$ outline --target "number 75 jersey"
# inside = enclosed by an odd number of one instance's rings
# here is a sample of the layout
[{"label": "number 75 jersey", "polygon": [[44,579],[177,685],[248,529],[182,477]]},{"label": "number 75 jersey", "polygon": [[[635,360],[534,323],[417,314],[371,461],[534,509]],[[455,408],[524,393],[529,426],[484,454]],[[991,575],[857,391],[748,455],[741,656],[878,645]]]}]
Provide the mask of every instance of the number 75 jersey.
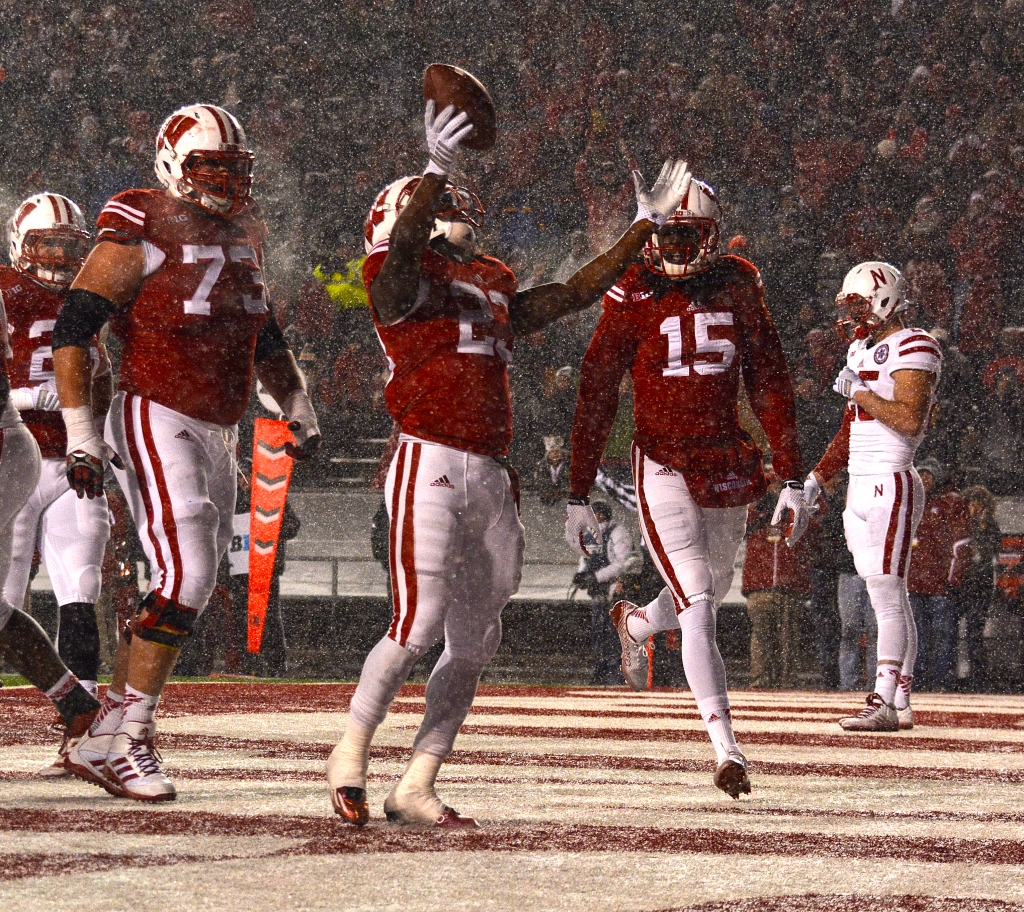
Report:
[{"label": "number 75 jersey", "polygon": [[390,412],[404,433],[432,442],[495,458],[506,454],[512,435],[511,407],[507,367],[512,359],[513,336],[509,323],[509,304],[518,289],[513,272],[495,258],[479,257],[466,264],[447,259],[428,247],[421,260],[418,295],[412,311],[393,325],[382,325],[373,306],[372,284],[385,262],[390,239],[385,238],[372,249],[363,266],[363,279],[369,293],[376,329],[391,370],[384,395]]},{"label": "number 75 jersey", "polygon": [[111,316],[110,328],[123,345],[117,388],[149,399],[192,418],[221,425],[234,425],[242,416],[250,398],[256,338],[269,319],[262,272],[262,246],[267,232],[258,207],[251,199],[234,217],[224,218],[207,213],[195,205],[157,190],[130,190],[112,197],[97,219],[98,241],[141,245],[145,258],[145,277],[134,299]]}]

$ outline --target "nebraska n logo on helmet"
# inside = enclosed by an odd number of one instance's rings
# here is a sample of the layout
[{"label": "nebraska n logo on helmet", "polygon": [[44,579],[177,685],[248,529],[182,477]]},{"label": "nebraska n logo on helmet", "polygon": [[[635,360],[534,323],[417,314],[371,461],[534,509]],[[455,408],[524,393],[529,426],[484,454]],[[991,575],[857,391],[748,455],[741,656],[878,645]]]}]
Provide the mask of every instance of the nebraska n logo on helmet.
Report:
[{"label": "nebraska n logo on helmet", "polygon": [[653,234],[643,248],[644,261],[647,268],[659,274],[681,279],[706,271],[718,260],[722,213],[713,188],[704,182],[693,179],[687,196],[666,223]]},{"label": "nebraska n logo on helmet", "polygon": [[846,276],[836,300],[836,326],[841,336],[848,342],[867,338],[874,329],[907,307],[906,282],[900,270],[888,263],[877,261],[868,261],[853,267]]},{"label": "nebraska n logo on helmet", "polygon": [[[455,236],[466,232],[467,227],[472,236],[469,240],[476,239],[472,229],[480,227],[484,222],[485,211],[478,197],[471,190],[448,183],[429,239],[443,238],[459,246],[465,238]],[[365,249],[368,255],[376,245],[389,238],[399,214],[411,198],[421,178],[417,176],[399,178],[382,190],[373,203],[365,223],[364,237]]]},{"label": "nebraska n logo on helmet", "polygon": [[248,145],[244,131],[237,119],[228,111],[213,105],[191,105],[182,108],[170,115],[161,126],[157,136],[155,170],[158,179],[172,196],[186,199],[211,213],[230,217],[240,210],[250,195],[254,156]]},{"label": "nebraska n logo on helmet", "polygon": [[70,284],[81,267],[90,249],[91,237],[81,210],[72,200],[59,194],[45,192],[33,195],[20,204],[9,224],[9,255],[11,264],[15,269],[48,286],[62,289]]}]

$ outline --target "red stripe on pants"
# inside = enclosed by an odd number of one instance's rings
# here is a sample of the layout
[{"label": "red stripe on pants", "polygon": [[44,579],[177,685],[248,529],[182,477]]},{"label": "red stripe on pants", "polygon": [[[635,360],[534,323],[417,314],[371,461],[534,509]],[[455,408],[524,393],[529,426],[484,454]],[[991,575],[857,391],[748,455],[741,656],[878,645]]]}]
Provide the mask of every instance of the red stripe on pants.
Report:
[{"label": "red stripe on pants", "polygon": [[400,620],[401,600],[397,569],[397,520],[402,490],[402,478],[404,470],[408,444],[401,443],[398,450],[395,471],[395,479],[390,510],[389,523],[389,561],[392,591],[393,609],[393,619],[387,635],[392,639],[396,637]]},{"label": "red stripe on pants", "polygon": [[679,583],[672,565],[668,557],[650,514],[649,507],[644,489],[644,455],[634,443],[633,448],[635,461],[636,488],[640,513],[647,536],[667,579],[672,596],[676,603],[677,612],[681,611],[680,600],[683,608],[689,607],[689,603]]},{"label": "red stripe on pants", "polygon": [[886,538],[882,562],[883,570],[886,574],[893,574],[894,551],[900,516],[902,511],[903,489],[903,480],[900,472],[893,473],[894,485],[894,496]]},{"label": "red stripe on pants", "polygon": [[414,494],[417,474],[422,448],[422,444],[412,444],[412,451],[402,536],[402,562],[405,580],[407,604],[406,615],[401,627],[401,632],[397,643],[404,646],[407,641],[416,612],[418,591],[415,564],[414,517]]},{"label": "red stripe on pants", "polygon": [[166,581],[167,567],[161,542],[155,531],[155,515],[135,432],[133,403],[137,397],[127,394],[124,404],[124,425],[130,460],[135,471],[136,479],[146,512],[148,533],[153,546],[162,579]]},{"label": "red stripe on pants", "polygon": [[914,486],[909,472],[904,472],[907,495],[907,507],[906,511],[903,541],[903,548],[898,569],[898,576],[902,578],[906,576],[911,548],[911,525],[915,507],[914,502]]},{"label": "red stripe on pants", "polygon": [[175,579],[170,593],[162,592],[163,595],[176,603],[179,601],[183,575],[183,564],[169,492],[161,461],[154,442],[150,416],[150,401],[143,398],[141,406],[142,432],[147,451],[149,455],[155,482],[162,509],[162,523],[171,553]]}]

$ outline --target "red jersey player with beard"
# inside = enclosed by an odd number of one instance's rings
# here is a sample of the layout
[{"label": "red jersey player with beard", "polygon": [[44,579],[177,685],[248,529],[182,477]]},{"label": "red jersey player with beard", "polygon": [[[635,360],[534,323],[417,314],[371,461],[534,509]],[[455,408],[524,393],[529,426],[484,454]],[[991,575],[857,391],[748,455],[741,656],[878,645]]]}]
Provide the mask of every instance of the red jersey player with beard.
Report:
[{"label": "red jersey player with beard", "polygon": [[[151,566],[150,588],[119,650],[114,676],[101,713],[90,730],[69,752],[68,768],[115,795],[146,801],[173,800],[176,790],[161,769],[152,745],[156,703],[183,645],[214,589],[217,567],[231,540],[236,488],[236,424],[249,402],[253,370],[290,420],[298,445],[289,445],[290,456],[309,458],[321,438],[296,362],[267,306],[262,273],[265,227],[259,208],[250,196],[253,157],[240,124],[229,112],[211,105],[191,105],[172,114],[158,130],[155,171],[164,190],[130,190],[111,198],[98,217],[98,241],[72,286],[52,334],[56,379],[68,436],[67,477],[80,496],[99,496],[105,460],[113,463]],[[92,425],[86,342],[106,321],[123,346],[117,391],[102,438]]]},{"label": "red jersey player with beard", "polygon": [[786,510],[793,514],[791,545],[804,533],[808,515],[801,491],[802,462],[796,435],[794,397],[780,341],[765,305],[761,278],[753,264],[734,256],[718,257],[721,210],[711,187],[694,179],[684,202],[644,248],[645,266],[634,265],[605,296],[603,314],[584,359],[573,431],[567,539],[579,551],[586,554],[588,533],[601,540],[587,500],[618,406],[620,380],[626,371],[633,373],[635,430],[632,454],[641,528],[648,550],[667,587],[645,608],[619,601],[611,611],[623,645],[623,674],[636,690],[646,687],[648,658],[643,644],[654,632],[681,627],[684,671],[717,753],[716,785],[734,798],[750,790],[745,761],[732,731],[724,665],[715,640],[716,609],[730,588],[736,554],[745,532],[746,506],[761,497],[767,486],[759,450],[739,422],[738,399],[742,385],[772,447],[775,472],[787,480],[772,521],[778,524]]},{"label": "red jersey player with beard", "polygon": [[427,103],[425,124],[430,160],[423,175],[396,180],[378,196],[367,219],[364,275],[376,329],[392,370],[385,392],[388,406],[402,433],[385,488],[390,512],[390,552],[394,615],[388,634],[368,653],[352,702],[344,736],[328,760],[327,777],[334,809],[346,823],[363,826],[369,819],[366,785],[371,740],[416,661],[443,636],[446,646],[425,688],[426,709],[406,772],[384,802],[385,816],[391,823],[446,827],[476,825],[441,802],[433,786],[472,703],[481,674],[501,642],[501,610],[519,587],[525,538],[509,474],[503,462],[512,434],[508,376],[515,336],[534,332],[562,316],[588,307],[623,273],[653,231],[676,208],[690,179],[684,163],[668,163],[650,190],[636,174],[639,216],[618,242],[566,281],[520,291],[513,273],[502,262],[482,254],[476,245],[480,208],[473,195],[447,181],[461,143],[472,128],[466,113],[447,107],[436,116],[433,101]]},{"label": "red jersey player with beard", "polygon": [[[1,582],[7,602],[23,605],[29,584],[32,562],[37,546],[52,583],[59,610],[58,650],[62,659],[92,693],[96,693],[100,658],[98,626],[94,607],[100,592],[102,560],[110,531],[106,498],[77,499],[65,476],[66,437],[54,380],[51,334],[68,289],[90,249],[90,236],[80,209],[72,200],[54,193],[38,193],[20,204],[10,222],[10,267],[0,266],[0,292],[4,297],[13,356],[10,362],[12,398],[40,448],[42,462],[39,483],[15,520],[10,568]],[[94,409],[98,422],[104,419],[112,393],[110,365],[104,346],[94,339],[89,349],[95,390]],[[63,765],[64,744],[55,763],[41,771],[42,776],[67,775]]]}]

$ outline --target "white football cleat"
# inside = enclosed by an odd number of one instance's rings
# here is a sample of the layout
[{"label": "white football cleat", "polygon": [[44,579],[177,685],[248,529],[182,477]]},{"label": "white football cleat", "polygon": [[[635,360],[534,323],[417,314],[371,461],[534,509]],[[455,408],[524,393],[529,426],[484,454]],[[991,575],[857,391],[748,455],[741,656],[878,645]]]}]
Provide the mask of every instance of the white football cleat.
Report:
[{"label": "white football cleat", "polygon": [[900,725],[896,709],[890,704],[885,703],[881,696],[876,693],[872,693],[867,696],[866,707],[857,716],[841,719],[838,724],[846,731],[883,732],[899,731]]},{"label": "white football cleat", "polygon": [[109,793],[119,797],[124,793],[117,784],[109,778],[106,772],[106,760],[114,735],[110,734],[91,735],[87,733],[70,744],[65,767],[71,774],[91,784],[98,785]]},{"label": "white football cleat", "polygon": [[747,761],[743,754],[737,750],[733,750],[727,756],[717,767],[713,779],[715,786],[734,799],[738,799],[741,794],[750,794],[751,786],[747,770]]},{"label": "white football cleat", "polygon": [[625,679],[634,691],[643,691],[647,689],[649,672],[649,660],[646,644],[638,644],[629,633],[627,624],[628,618],[640,607],[628,601],[622,600],[615,603],[609,613],[618,634],[622,650],[620,668]]},{"label": "white football cleat", "polygon": [[909,730],[913,728],[914,724],[912,707],[908,705],[907,707],[896,709],[899,726],[899,730]]},{"label": "white football cleat", "polygon": [[151,722],[147,724],[133,723],[131,732],[118,732],[113,738],[106,760],[105,773],[122,795],[136,800],[153,802],[175,800],[176,788],[160,767],[161,758],[153,743],[155,723]]}]

